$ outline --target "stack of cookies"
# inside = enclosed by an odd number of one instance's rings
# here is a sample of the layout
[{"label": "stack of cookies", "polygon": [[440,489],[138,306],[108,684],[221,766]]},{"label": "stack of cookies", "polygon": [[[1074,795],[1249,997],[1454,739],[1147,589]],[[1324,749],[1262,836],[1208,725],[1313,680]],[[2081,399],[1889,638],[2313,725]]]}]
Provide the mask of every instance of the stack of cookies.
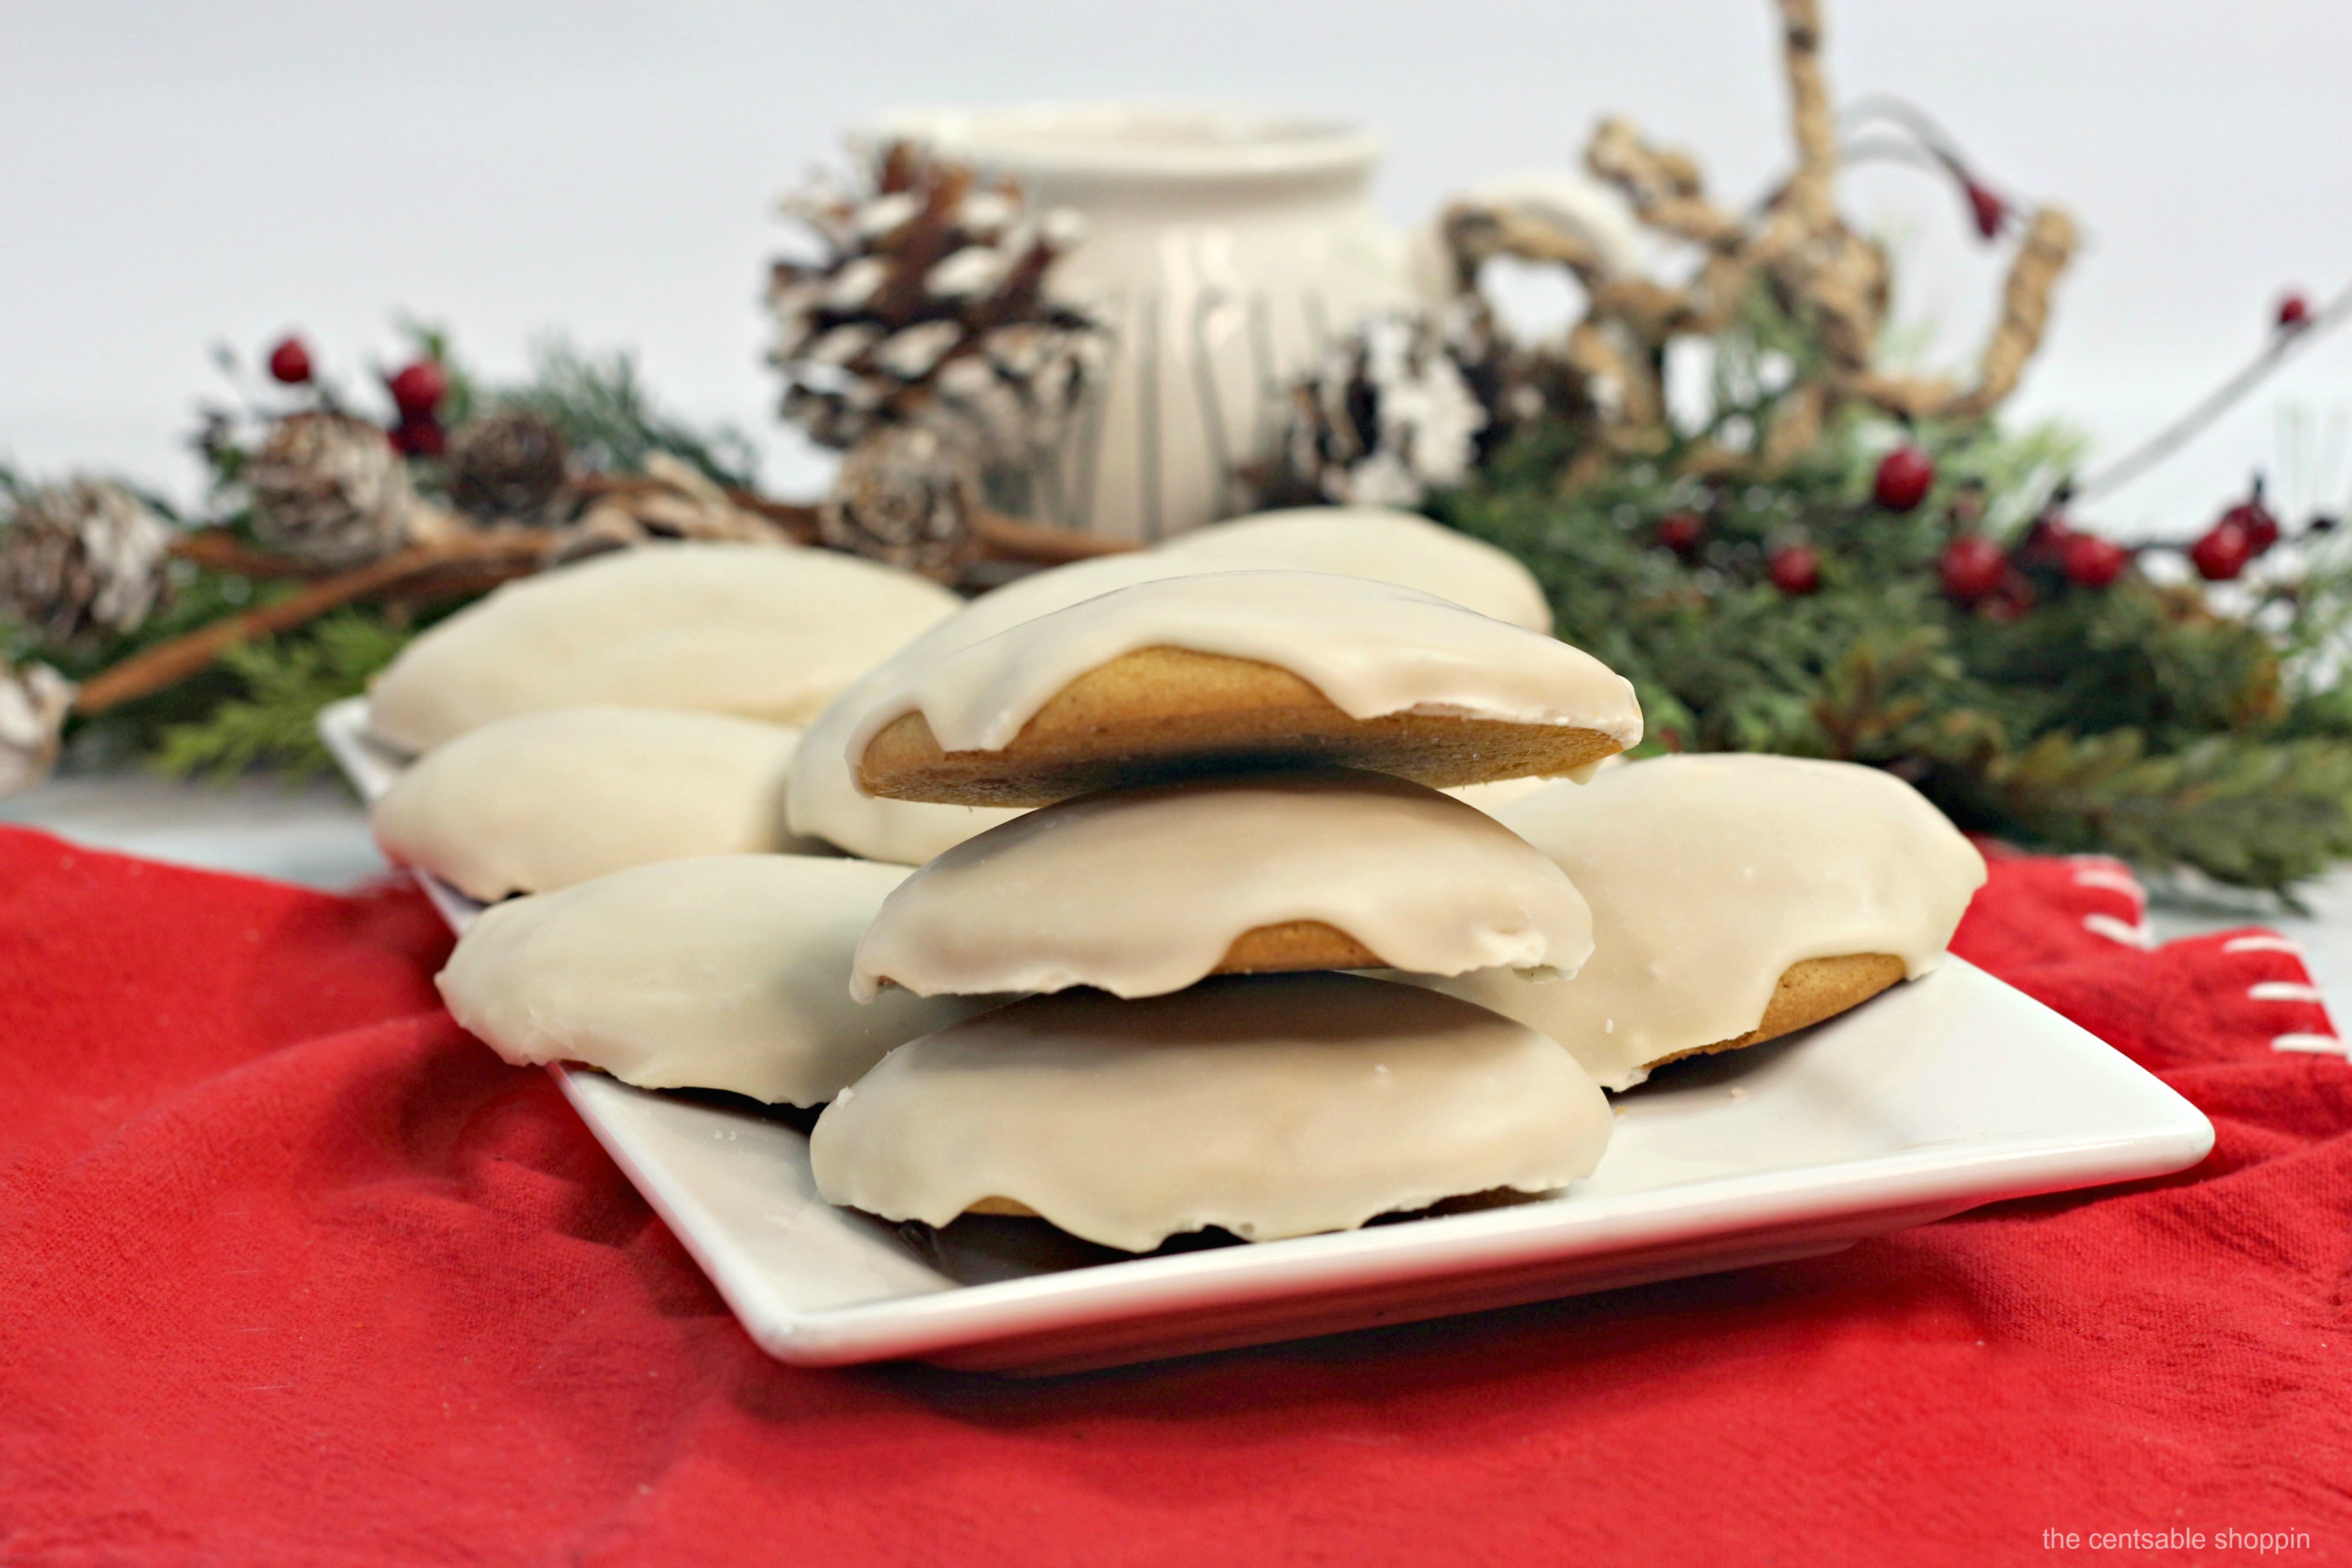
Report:
[{"label": "stack of cookies", "polygon": [[832,1101],[811,1138],[814,1175],[826,1198],[892,1219],[945,1224],[966,1213],[1034,1214],[1079,1237],[1130,1251],[1212,1226],[1254,1240],[1344,1228],[1472,1193],[1553,1190],[1591,1173],[1612,1125],[1601,1091],[1572,1055],[1528,1026],[1444,992],[1334,972],[1388,967],[1441,978],[1506,970],[1559,984],[1591,953],[1591,912],[1565,871],[1526,840],[1440,790],[1519,776],[1580,774],[1640,738],[1630,685],[1579,649],[1409,588],[1307,572],[1248,570],[1142,583],[1036,617],[902,673],[853,727],[846,755],[863,792],[889,799],[1034,809],[947,850],[890,891],[857,947],[851,987],[865,1001],[893,986],[925,997],[1034,994],[903,1045]]},{"label": "stack of cookies", "polygon": [[[638,1086],[712,1089],[824,1111],[811,1152],[825,1196],[896,1220],[1021,1213],[1130,1251],[1211,1226],[1255,1239],[1333,1230],[1476,1193],[1554,1190],[1592,1171],[1612,1124],[1602,1100],[1677,1058],[1755,1045],[1833,1016],[1937,963],[1985,868],[1975,849],[1908,784],[1873,768],[1765,756],[1661,757],[1573,784],[1641,736],[1628,683],[1551,637],[1531,579],[1499,554],[1420,519],[1304,512],[1223,525],[1158,551],[1046,571],[956,611],[872,568],[678,546],[570,568],[491,599],[425,635],[376,689],[373,728],[423,757],[375,809],[386,849],[488,901],[439,979],[453,1013],[511,1062],[582,1061]],[[593,622],[604,665],[538,625],[560,602]],[[857,610],[858,641],[808,603],[835,596]]]}]

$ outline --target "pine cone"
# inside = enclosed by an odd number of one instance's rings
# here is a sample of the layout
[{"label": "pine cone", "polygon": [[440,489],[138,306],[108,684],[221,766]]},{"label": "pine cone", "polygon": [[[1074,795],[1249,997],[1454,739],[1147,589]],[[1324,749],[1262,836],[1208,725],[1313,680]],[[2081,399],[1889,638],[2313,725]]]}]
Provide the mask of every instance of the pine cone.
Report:
[{"label": "pine cone", "polygon": [[1480,436],[1497,421],[1474,388],[1472,372],[1504,396],[1507,380],[1493,363],[1501,347],[1479,313],[1455,314],[1446,320],[1424,314],[1392,313],[1371,318],[1334,349],[1320,369],[1297,386],[1283,458],[1293,483],[1333,502],[1413,507],[1433,489],[1458,485],[1467,479],[1480,455]]},{"label": "pine cone", "polygon": [[16,670],[0,668],[0,796],[34,787],[45,779],[56,761],[64,724],[76,689],[73,684],[46,664],[33,664]]},{"label": "pine cone", "polygon": [[562,562],[660,540],[688,540],[779,544],[799,543],[783,525],[744,504],[690,465],[667,453],[649,453],[642,475],[585,475],[570,491],[571,512],[552,560]]},{"label": "pine cone", "polygon": [[566,477],[569,449],[562,432],[547,420],[529,412],[505,411],[469,420],[453,434],[447,454],[450,500],[468,517],[487,523],[538,518],[561,489]]},{"label": "pine cone", "polygon": [[143,622],[162,595],[171,535],[170,525],[122,487],[104,480],[79,479],[33,489],[19,500],[0,540],[0,610],[53,643],[61,643],[94,627],[128,633]]},{"label": "pine cone", "polygon": [[280,420],[244,471],[253,500],[253,530],[261,543],[298,562],[329,570],[354,567],[388,554],[404,542],[416,502],[404,463],[379,427],[343,414],[305,411]]},{"label": "pine cone", "polygon": [[1045,299],[1043,286],[1048,269],[1078,238],[1078,219],[1066,210],[1024,216],[1018,189],[1009,183],[975,190],[971,170],[929,158],[903,142],[883,155],[870,192],[856,196],[821,187],[786,203],[824,251],[816,262],[776,262],[768,300],[781,329],[772,357],[787,378],[782,411],[821,445],[845,451],[882,424],[930,424],[989,458],[1024,458],[1053,441],[1100,371],[1107,341],[1102,325],[1084,311]]},{"label": "pine cone", "polygon": [[970,455],[931,428],[886,425],[870,432],[844,459],[831,496],[818,513],[821,537],[826,545],[943,579],[951,578],[972,552],[971,521],[980,504],[979,482]]}]

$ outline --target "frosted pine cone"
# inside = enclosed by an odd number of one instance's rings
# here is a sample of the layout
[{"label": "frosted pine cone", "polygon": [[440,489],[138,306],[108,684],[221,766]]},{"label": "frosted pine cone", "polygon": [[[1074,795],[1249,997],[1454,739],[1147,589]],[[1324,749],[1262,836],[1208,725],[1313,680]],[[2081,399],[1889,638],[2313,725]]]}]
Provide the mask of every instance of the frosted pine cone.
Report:
[{"label": "frosted pine cone", "polygon": [[298,562],[325,569],[354,568],[389,553],[404,544],[416,502],[404,462],[378,426],[340,413],[305,412],[280,420],[244,473],[253,499],[253,532],[263,544]]},{"label": "frosted pine cone", "polygon": [[821,537],[827,545],[934,576],[951,577],[971,552],[971,523],[980,504],[979,485],[970,456],[934,430],[921,426],[885,426],[871,431],[844,459],[831,496],[819,512]]},{"label": "frosted pine cone", "polygon": [[128,490],[107,480],[79,479],[34,489],[22,496],[0,537],[0,609],[51,643],[63,642],[92,628],[128,633],[142,623],[161,597],[171,538],[170,525]]},{"label": "frosted pine cone", "polygon": [[787,378],[782,412],[823,446],[846,450],[880,425],[933,424],[954,439],[974,443],[982,458],[1024,458],[1053,441],[1100,371],[1106,337],[1101,324],[1082,310],[1046,299],[1043,286],[1052,264],[1079,237],[1079,220],[1066,210],[1025,216],[1016,186],[977,188],[971,170],[933,159],[903,143],[888,149],[862,195],[821,187],[788,201],[785,209],[809,229],[823,254],[814,261],[775,263],[768,299],[780,330],[772,358]]},{"label": "frosted pine cone", "polygon": [[1479,438],[1494,420],[1465,370],[1480,368],[1496,351],[1492,336],[1467,318],[1449,324],[1431,316],[1396,313],[1374,317],[1335,349],[1319,370],[1296,390],[1294,417],[1285,444],[1284,461],[1293,480],[1332,502],[1417,506],[1430,489],[1458,485],[1467,479],[1480,453]]},{"label": "frosted pine cone", "polygon": [[649,453],[641,475],[586,475],[573,486],[554,560],[562,562],[662,540],[717,541],[784,545],[799,542],[782,524],[737,500],[694,467],[667,453]]},{"label": "frosted pine cone", "polygon": [[11,795],[37,785],[46,778],[56,760],[65,722],[76,689],[73,684],[47,665],[34,664],[16,669],[0,668],[0,795]]},{"label": "frosted pine cone", "polygon": [[469,420],[453,434],[447,455],[450,499],[466,516],[484,522],[536,519],[554,498],[566,479],[569,449],[562,434],[546,419],[527,412],[509,410]]}]

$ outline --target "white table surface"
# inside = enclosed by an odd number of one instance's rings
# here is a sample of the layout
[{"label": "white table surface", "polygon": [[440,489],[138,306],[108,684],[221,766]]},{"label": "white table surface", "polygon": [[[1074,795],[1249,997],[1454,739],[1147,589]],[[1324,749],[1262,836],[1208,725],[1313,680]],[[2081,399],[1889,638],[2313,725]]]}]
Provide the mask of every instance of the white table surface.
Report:
[{"label": "white table surface", "polygon": [[[262,778],[227,784],[181,783],[137,773],[58,778],[31,792],[0,801],[0,821],[36,826],[88,845],[190,866],[266,877],[339,891],[390,872],[367,831],[365,810],[339,780],[293,785]],[[2251,898],[2231,907],[2159,897],[2148,919],[2158,941],[2254,923],[2271,927],[2302,943],[2314,978],[2332,1007],[2352,1006],[2352,867],[2347,865],[2301,889],[2311,914],[2300,917],[2264,908]]]}]

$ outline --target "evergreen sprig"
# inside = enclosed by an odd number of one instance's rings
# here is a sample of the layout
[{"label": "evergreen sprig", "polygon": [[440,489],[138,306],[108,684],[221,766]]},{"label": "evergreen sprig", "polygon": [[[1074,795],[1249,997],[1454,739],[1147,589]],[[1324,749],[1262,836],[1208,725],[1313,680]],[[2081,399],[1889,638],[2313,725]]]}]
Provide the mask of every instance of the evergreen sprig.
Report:
[{"label": "evergreen sprig", "polygon": [[[1701,480],[1677,471],[1676,454],[1620,462],[1563,494],[1563,433],[1522,441],[1474,486],[1433,500],[1436,516],[1528,562],[1553,602],[1559,634],[1627,675],[1642,696],[1653,749],[1747,750],[1838,758],[1885,766],[1911,780],[1964,826],[2043,847],[2114,852],[2154,869],[2189,866],[2226,882],[2281,891],[2352,853],[2352,711],[2332,653],[2352,607],[2346,563],[2322,550],[2294,579],[2245,591],[2245,604],[2223,614],[2200,586],[2161,584],[2136,569],[2104,589],[2074,586],[2054,565],[2032,569],[2033,607],[2010,616],[1960,606],[1941,592],[1936,563],[1958,529],[1974,528],[2014,544],[2072,459],[2074,442],[2052,429],[2009,437],[1986,424],[1907,432],[1934,454],[1939,479],[1927,504],[1900,513],[1870,503],[1869,474],[1898,431],[1852,416],[1785,473]],[[1820,554],[1821,589],[1808,595],[1784,595],[1765,574],[1771,551],[1801,540]],[[1706,516],[1705,542],[1687,558],[1656,542],[1659,519],[1685,509]]]},{"label": "evergreen sprig", "polygon": [[241,688],[239,694],[219,701],[200,720],[166,725],[158,736],[153,760],[162,771],[180,777],[202,773],[227,778],[258,767],[303,777],[325,769],[331,762],[313,728],[320,708],[364,691],[368,679],[390,663],[410,635],[373,615],[348,611],[327,617],[294,636],[242,645],[222,655],[221,665]]}]

